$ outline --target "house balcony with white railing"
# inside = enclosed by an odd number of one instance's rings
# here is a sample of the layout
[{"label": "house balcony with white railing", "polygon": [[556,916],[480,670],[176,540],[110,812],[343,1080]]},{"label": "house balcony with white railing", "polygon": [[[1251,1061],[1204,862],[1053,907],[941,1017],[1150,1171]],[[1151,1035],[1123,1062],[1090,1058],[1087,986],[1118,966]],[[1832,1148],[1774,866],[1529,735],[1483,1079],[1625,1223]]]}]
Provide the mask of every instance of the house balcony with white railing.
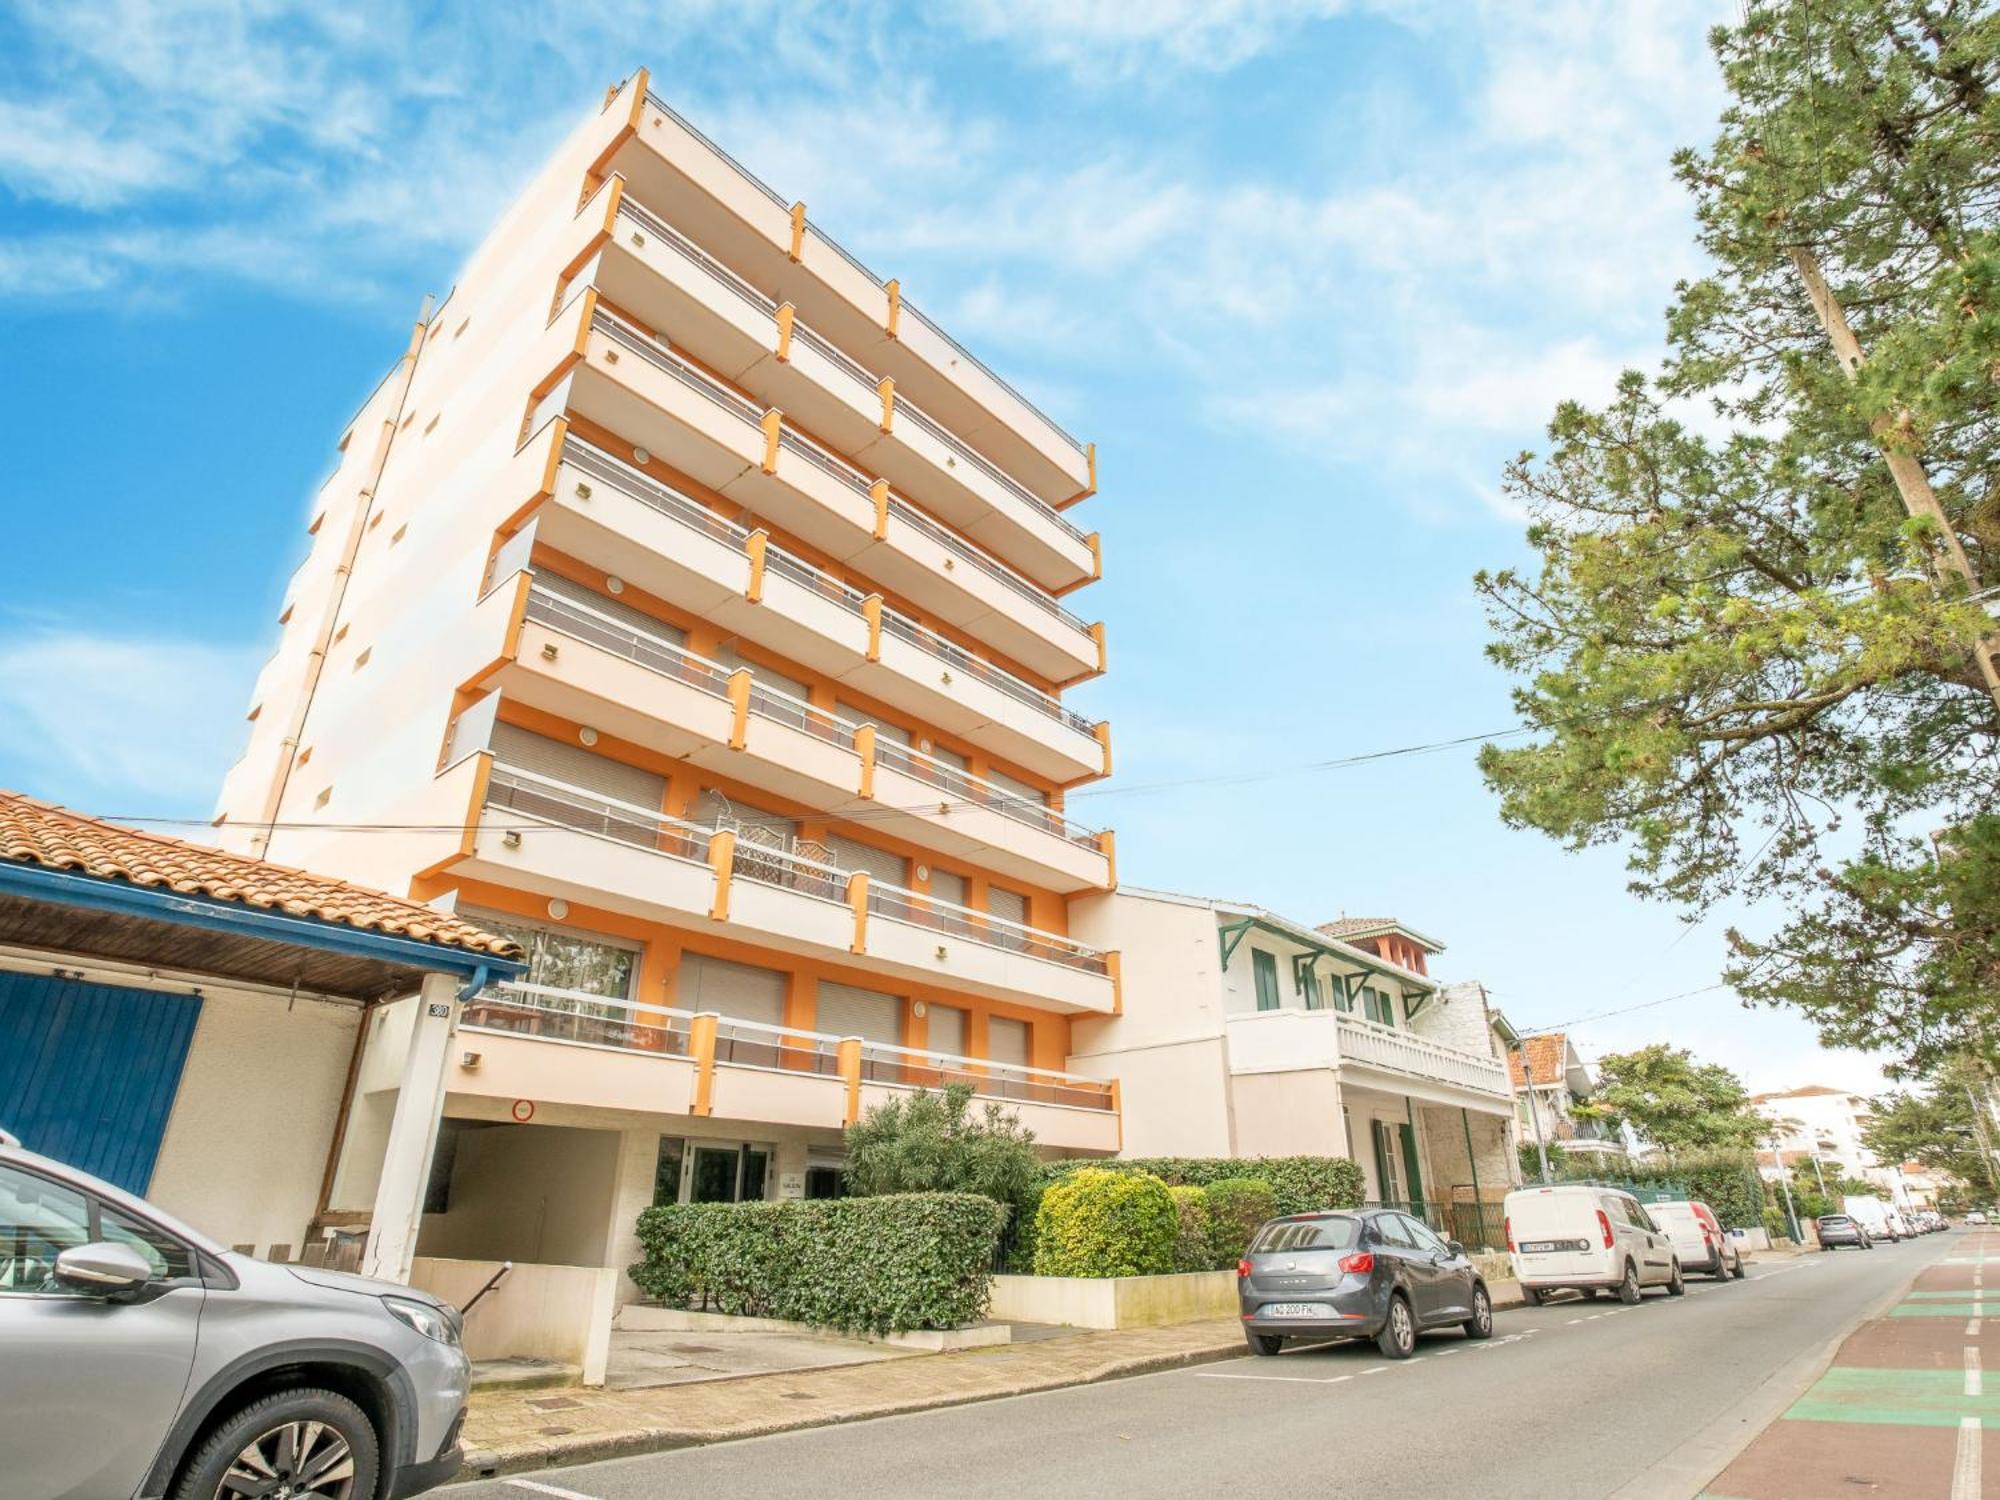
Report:
[{"label": "house balcony with white railing", "polygon": [[787,303],[830,344],[868,370],[894,379],[898,389],[951,432],[1048,505],[1060,506],[1095,489],[1095,455],[903,297],[898,282],[876,274],[840,245],[799,205],[781,196],[646,88],[643,78],[619,107],[631,109],[634,130],[603,166],[623,178],[627,194],[725,269],[774,303]]},{"label": "house balcony with white railing", "polygon": [[1081,542],[1085,533],[896,387],[894,379],[845,355],[789,306],[762,294],[625,192],[617,205],[591,280],[606,300],[658,329],[671,330],[673,345],[767,408],[773,408],[920,504],[976,535],[991,533],[996,550],[1011,550],[1036,541],[1020,534],[1052,527]]},{"label": "house balcony with white railing", "polygon": [[[533,893],[839,964],[887,978],[1063,1012],[1109,1014],[1118,1008],[1117,957],[1072,939],[842,868],[820,857],[816,847],[782,840],[769,829],[701,826],[494,760],[480,784],[481,803],[468,812],[469,850],[450,863],[451,876]],[[466,757],[478,747],[454,742],[453,756]]]},{"label": "house balcony with white railing", "polygon": [[495,591],[488,600],[518,611],[518,619],[502,629],[514,640],[511,657],[484,682],[507,700],[598,730],[839,819],[851,819],[992,873],[1065,894],[1109,887],[1111,838],[1068,822],[1059,812],[878,732],[877,726],[821,708],[761,680],[753,667],[730,668],[529,580],[524,592]]},{"label": "house balcony with white railing", "polygon": [[1326,1069],[1339,1071],[1342,1081],[1498,1114],[1511,1112],[1513,1095],[1506,1068],[1489,1054],[1452,1047],[1401,1028],[1382,1025],[1352,1013],[1329,1009],[1311,1010],[1289,1007],[1229,1015],[1226,1022],[1231,1072],[1246,1074]]},{"label": "house balcony with white railing", "polygon": [[1078,1151],[1114,1152],[1120,1143],[1117,1085],[1076,1075],[947,1054],[530,984],[493,986],[465,1007],[460,1025],[464,1043],[448,1086],[454,1093],[669,1114],[696,1114],[749,1123],[840,1129],[871,1107],[916,1089],[964,1082],[979,1099],[992,1099],[1016,1111],[1042,1144]]},{"label": "house balcony with white railing", "polygon": [[523,566],[539,544],[588,563],[801,666],[809,672],[902,710],[919,721],[971,741],[1001,760],[1063,784],[1105,772],[1107,738],[1098,724],[1066,707],[1057,696],[930,630],[873,596],[844,583],[756,531],[726,520],[684,494],[635,470],[578,438],[564,437],[552,492],[496,560],[496,582],[506,568]]},{"label": "house balcony with white railing", "polygon": [[[836,558],[847,558],[875,538],[892,483],[888,477],[853,464],[785,418],[781,409],[763,405],[676,351],[667,341],[605,307],[594,286],[575,294],[556,318],[556,345],[582,353],[568,368],[561,399],[572,410]],[[957,492],[932,491],[925,506],[994,560],[1045,592],[1076,587],[1102,572],[1097,542],[1058,513],[1012,493],[966,464],[954,464],[968,476]]]}]

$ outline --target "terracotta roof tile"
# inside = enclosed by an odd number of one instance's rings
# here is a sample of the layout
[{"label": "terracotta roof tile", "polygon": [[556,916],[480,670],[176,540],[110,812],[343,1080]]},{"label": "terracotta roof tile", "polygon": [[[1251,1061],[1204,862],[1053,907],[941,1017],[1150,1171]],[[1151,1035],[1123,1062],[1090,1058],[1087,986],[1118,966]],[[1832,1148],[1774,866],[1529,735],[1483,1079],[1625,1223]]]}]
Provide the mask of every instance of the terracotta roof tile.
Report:
[{"label": "terracotta roof tile", "polygon": [[518,958],[518,944],[447,913],[338,879],[251,859],[212,848],[95,819],[17,793],[0,790],[0,859],[215,899],[463,950]]},{"label": "terracotta roof tile", "polygon": [[1518,1088],[1524,1086],[1525,1080],[1521,1058],[1525,1051],[1537,1085],[1559,1083],[1566,1077],[1567,1038],[1565,1033],[1559,1032],[1523,1038],[1521,1048],[1507,1051],[1513,1085]]},{"label": "terracotta roof tile", "polygon": [[1395,918],[1353,917],[1343,917],[1334,921],[1322,924],[1317,929],[1321,934],[1338,939],[1358,934],[1378,932],[1394,928],[1400,925]]}]

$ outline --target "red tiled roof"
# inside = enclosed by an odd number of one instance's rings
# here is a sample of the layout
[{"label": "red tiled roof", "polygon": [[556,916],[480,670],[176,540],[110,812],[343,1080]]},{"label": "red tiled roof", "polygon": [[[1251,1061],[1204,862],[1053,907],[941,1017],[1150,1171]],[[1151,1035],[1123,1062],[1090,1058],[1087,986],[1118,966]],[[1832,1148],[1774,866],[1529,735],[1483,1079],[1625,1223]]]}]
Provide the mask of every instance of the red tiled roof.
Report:
[{"label": "red tiled roof", "polygon": [[351,883],[99,820],[17,793],[0,790],[0,859],[215,899],[400,937],[509,958],[519,956],[518,944],[447,913]]},{"label": "red tiled roof", "polygon": [[1520,1049],[1508,1049],[1508,1059],[1514,1087],[1523,1087],[1526,1081],[1521,1060],[1525,1051],[1537,1085],[1561,1083],[1566,1077],[1567,1038],[1565,1033],[1559,1032],[1523,1038]]},{"label": "red tiled roof", "polygon": [[1392,929],[1399,925],[1395,918],[1352,917],[1342,917],[1334,921],[1322,924],[1317,929],[1321,934],[1338,939]]}]

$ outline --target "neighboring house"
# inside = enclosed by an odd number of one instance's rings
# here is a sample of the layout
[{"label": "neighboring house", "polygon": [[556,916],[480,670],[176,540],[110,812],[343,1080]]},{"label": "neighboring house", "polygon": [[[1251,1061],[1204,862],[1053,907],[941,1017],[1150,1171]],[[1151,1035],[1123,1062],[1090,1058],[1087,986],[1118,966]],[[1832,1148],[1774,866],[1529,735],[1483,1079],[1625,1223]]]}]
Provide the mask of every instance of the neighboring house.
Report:
[{"label": "neighboring house", "polygon": [[1566,1033],[1556,1032],[1525,1036],[1508,1053],[1511,1080],[1516,1096],[1520,1140],[1530,1146],[1539,1140],[1572,1155],[1604,1157],[1624,1153],[1628,1147],[1617,1131],[1601,1121],[1578,1116],[1576,1106],[1593,1094],[1596,1078]]},{"label": "neighboring house", "polygon": [[1863,1179],[1874,1185],[1899,1206],[1920,1206],[1900,1164],[1883,1164],[1864,1146],[1863,1133],[1872,1109],[1868,1097],[1825,1085],[1811,1085],[1796,1089],[1753,1096],[1750,1104],[1772,1127],[1771,1137],[1759,1154],[1760,1172],[1773,1181],[1786,1168],[1798,1162],[1816,1163],[1821,1171],[1831,1171],[1836,1163],[1842,1175]]},{"label": "neighboring house", "polygon": [[403,1040],[378,1048],[398,1067],[365,1132],[349,1132],[344,1153],[359,1227],[374,1226],[365,1261],[381,1274],[404,1277],[442,1092],[446,1037],[459,1006],[490,980],[520,972],[512,942],[448,914],[347,883],[88,818],[14,793],[0,792],[0,1123],[28,1146],[145,1196],[221,1240],[270,1259],[322,1258],[327,1247],[312,1226],[326,1226],[345,1098],[354,1094],[362,1037]]},{"label": "neighboring house", "polygon": [[1125,1155],[1351,1155],[1362,1167],[1370,1200],[1423,1204],[1434,1220],[1469,1241],[1498,1234],[1497,1208],[1485,1234],[1478,1205],[1497,1205],[1516,1174],[1511,1135],[1512,1098],[1483,990],[1476,984],[1442,985],[1425,972],[1432,943],[1401,951],[1403,963],[1252,905],[1128,888],[1073,903],[1072,932],[1087,941],[1122,952],[1130,1002],[1119,1016],[1081,1018],[1074,1024],[1071,1068],[1117,1081],[1123,1105]]},{"label": "neighboring house", "polygon": [[[792,1198],[839,1193],[843,1127],[873,1104],[949,1080],[1014,1104],[1048,1151],[1109,1155],[1121,1139],[1116,1088],[1064,1072],[1075,1022],[1120,1011],[1118,955],[1070,931],[1070,902],[1114,885],[1112,840],[1065,817],[1064,791],[1109,773],[1109,732],[1061,696],[1104,668],[1104,632],[1070,607],[1099,572],[1099,545],[1070,508],[1094,492],[1095,457],[1018,394],[649,91],[643,71],[613,91],[537,171],[347,430],[313,512],[311,551],[287,587],[278,647],[255,686],[248,745],[219,797],[219,834],[231,847],[370,880],[452,908],[527,950],[528,975],[469,1006],[453,1046],[422,1247],[424,1257],[623,1268],[636,1258],[635,1219],[650,1204]],[[394,1069],[394,1037],[362,1060],[369,1081]]]}]

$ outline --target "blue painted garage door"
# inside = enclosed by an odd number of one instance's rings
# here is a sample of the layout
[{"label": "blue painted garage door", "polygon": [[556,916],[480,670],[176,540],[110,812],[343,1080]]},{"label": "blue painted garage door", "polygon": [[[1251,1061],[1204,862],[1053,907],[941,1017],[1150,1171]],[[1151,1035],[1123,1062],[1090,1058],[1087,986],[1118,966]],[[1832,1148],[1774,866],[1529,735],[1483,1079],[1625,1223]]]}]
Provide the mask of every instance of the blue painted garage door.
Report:
[{"label": "blue painted garage door", "polygon": [[0,1126],[16,1134],[28,1149],[65,1162],[138,1194],[147,1190],[201,1006],[200,997],[0,971]]}]

